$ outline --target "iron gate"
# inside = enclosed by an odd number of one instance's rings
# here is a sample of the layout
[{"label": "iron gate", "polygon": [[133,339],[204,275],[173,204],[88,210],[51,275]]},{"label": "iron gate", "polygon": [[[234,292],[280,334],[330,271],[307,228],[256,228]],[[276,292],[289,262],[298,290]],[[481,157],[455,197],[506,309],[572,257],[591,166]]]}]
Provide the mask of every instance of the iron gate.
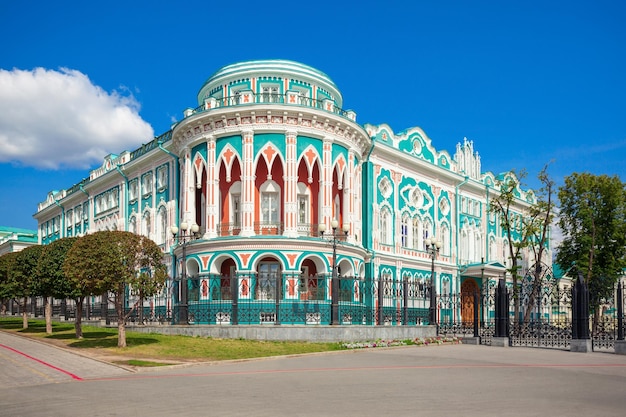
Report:
[{"label": "iron gate", "polygon": [[[624,303],[622,283],[617,284],[611,297],[601,299],[584,318],[584,323],[575,323],[576,313],[573,304],[573,290],[571,281],[565,282],[554,278],[550,267],[541,264],[540,271],[535,270],[536,265],[529,269],[530,273],[523,277],[518,284],[517,290],[511,285],[507,285],[506,294],[507,299],[506,322],[506,335],[510,346],[517,346],[570,349],[572,338],[579,338],[573,328],[581,325],[586,329],[589,321],[589,336],[593,350],[614,350],[616,340],[623,340],[626,329],[623,319]],[[498,281],[490,278],[482,282],[483,286],[473,294],[443,294],[438,296],[437,307],[438,331],[440,335],[462,337],[479,336],[481,344],[490,345],[497,334],[496,327],[496,304]],[[470,317],[463,312],[474,311]],[[537,281],[534,272],[540,272]]]}]

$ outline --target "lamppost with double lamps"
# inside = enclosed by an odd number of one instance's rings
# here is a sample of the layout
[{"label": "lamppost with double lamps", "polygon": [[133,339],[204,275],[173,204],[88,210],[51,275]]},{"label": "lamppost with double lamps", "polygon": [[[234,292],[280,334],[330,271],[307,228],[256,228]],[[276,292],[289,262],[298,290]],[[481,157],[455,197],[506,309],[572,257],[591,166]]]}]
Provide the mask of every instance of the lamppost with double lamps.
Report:
[{"label": "lamppost with double lamps", "polygon": [[431,258],[431,269],[430,292],[430,296],[429,319],[430,325],[436,325],[436,296],[435,277],[435,273],[434,269],[436,256],[442,246],[441,242],[434,239],[427,238],[425,241],[426,251],[430,254]]},{"label": "lamppost with double lamps", "polygon": [[[339,325],[339,307],[338,303],[339,299],[339,281],[337,267],[337,242],[343,237],[347,237],[349,232],[349,224],[344,224],[341,230],[343,233],[338,232],[338,221],[334,218],[331,222],[332,234],[329,235],[332,239],[333,249],[331,285],[331,325]],[[318,230],[321,236],[323,237],[326,230],[326,225],[322,223],[318,226]]]},{"label": "lamppost with double lamps", "polygon": [[183,221],[180,225],[180,234],[178,226],[172,226],[170,230],[173,236],[174,241],[182,246],[182,260],[180,285],[179,309],[178,324],[188,324],[188,288],[186,268],[186,248],[188,243],[193,240],[198,238],[199,226],[195,223],[190,226],[189,224]]}]

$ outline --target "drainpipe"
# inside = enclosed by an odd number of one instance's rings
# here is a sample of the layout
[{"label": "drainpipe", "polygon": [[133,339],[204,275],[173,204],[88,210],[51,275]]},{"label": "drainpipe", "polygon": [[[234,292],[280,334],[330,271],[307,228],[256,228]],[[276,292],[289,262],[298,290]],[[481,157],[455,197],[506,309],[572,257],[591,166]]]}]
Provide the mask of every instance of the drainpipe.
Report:
[{"label": "drainpipe", "polygon": [[489,251],[489,242],[488,235],[489,215],[488,210],[490,202],[490,196],[489,187],[486,183],[485,185],[486,193],[486,203],[485,212],[486,216],[485,229],[486,233],[485,240],[485,258],[488,264],[489,260],[490,262]]},{"label": "drainpipe", "polygon": [[[373,246],[373,242],[371,238],[372,233],[371,232],[372,226],[371,222],[365,222],[368,226],[368,231],[363,230],[363,219],[373,220],[368,217],[370,216],[365,216],[368,212],[368,208],[367,206],[368,202],[373,204],[374,200],[373,199],[373,193],[370,193],[368,189],[368,185],[371,186],[372,182],[367,180],[362,181],[362,197],[361,202],[366,201],[366,204],[362,204],[362,219],[361,224],[362,242],[365,242],[365,237],[368,236],[367,244],[366,247],[370,248],[372,255],[373,253],[372,261],[371,265],[373,265],[373,260],[376,254]],[[369,159],[374,149],[376,144],[374,140],[370,138],[371,140],[371,146],[366,156],[363,161],[363,165],[370,160]],[[369,178],[371,175],[369,168],[367,172]]]},{"label": "drainpipe", "polygon": [[[179,189],[180,167],[179,156],[164,148],[163,146],[163,142],[159,140],[158,144],[158,148],[162,151],[171,156],[174,162],[175,166],[174,172],[175,176],[174,187],[174,196],[176,197],[175,212],[175,221],[178,225],[179,217],[179,198],[180,198],[178,190]],[[175,257],[173,245],[170,245],[169,250],[170,259],[172,260],[172,277],[176,277],[177,273],[177,261]],[[169,290],[168,291],[173,291],[173,281]],[[183,262],[187,262],[184,259]]]},{"label": "drainpipe", "polygon": [[128,177],[124,174],[119,165],[116,165],[116,169],[125,180],[124,195],[124,231],[128,231],[128,218],[127,214],[128,208],[128,191],[129,181]]},{"label": "drainpipe", "polygon": [[456,186],[455,187],[455,199],[457,223],[456,226],[456,240],[455,244],[456,248],[456,264],[457,270],[459,275],[457,281],[460,285],[461,274],[460,270],[461,266],[460,262],[459,240],[460,232],[459,234],[460,224],[460,206],[459,191],[460,187],[466,184],[469,180],[469,176],[465,176],[463,181]]}]

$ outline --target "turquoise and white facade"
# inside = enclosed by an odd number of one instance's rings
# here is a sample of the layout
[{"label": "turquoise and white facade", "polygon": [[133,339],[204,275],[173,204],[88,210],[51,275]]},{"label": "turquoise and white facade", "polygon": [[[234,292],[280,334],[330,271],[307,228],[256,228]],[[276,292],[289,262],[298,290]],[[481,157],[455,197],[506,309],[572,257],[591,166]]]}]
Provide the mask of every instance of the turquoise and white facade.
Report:
[{"label": "turquoise and white facade", "polygon": [[37,231],[33,230],[0,226],[0,256],[12,252],[17,252],[30,246],[36,245],[38,242],[38,236]]},{"label": "turquoise and white facade", "polygon": [[[186,276],[199,279],[197,291],[188,304],[211,299],[235,281],[238,300],[275,300],[274,289],[279,285],[279,303],[307,301],[316,288],[328,288],[333,260],[333,243],[319,233],[319,224],[347,231],[335,248],[339,275],[361,280],[374,279],[374,286],[385,285],[385,296],[365,299],[357,283],[345,303],[381,304],[394,309],[404,280],[411,283],[411,288],[423,289],[431,278],[432,259],[424,243],[427,237],[443,243],[434,264],[437,293],[449,293],[484,285],[486,279],[502,276],[509,261],[505,235],[496,217],[487,213],[490,198],[497,194],[496,175],[482,170],[480,158],[471,141],[459,143],[453,154],[435,149],[430,138],[418,127],[397,134],[387,125],[358,124],[356,112],[343,109],[342,93],[326,74],[303,64],[283,60],[241,62],[218,69],[200,88],[195,106],[184,111],[184,118],[161,136],[147,139],[145,146],[105,157],[103,165],[78,184],[49,194],[36,211],[40,243],[101,230],[128,230],[148,236],[161,246],[174,278],[181,274],[183,247],[169,232],[172,225],[198,224],[199,237],[185,245]],[[516,208],[521,216],[536,197],[531,191],[520,190]],[[178,288],[174,280],[168,284],[167,297],[176,308]],[[229,312],[219,311],[207,316],[206,322],[229,321]],[[317,301],[330,300],[329,290],[314,297]],[[310,316],[308,320],[323,324],[326,320]],[[524,254],[523,265],[533,262],[528,254]]]}]

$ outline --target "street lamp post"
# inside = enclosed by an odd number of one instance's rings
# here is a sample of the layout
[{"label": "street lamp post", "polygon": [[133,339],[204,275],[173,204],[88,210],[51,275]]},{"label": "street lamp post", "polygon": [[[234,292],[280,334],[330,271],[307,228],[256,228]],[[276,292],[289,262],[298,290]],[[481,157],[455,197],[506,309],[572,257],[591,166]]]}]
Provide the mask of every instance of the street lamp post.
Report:
[{"label": "street lamp post", "polygon": [[[338,221],[334,218],[331,222],[332,234],[329,235],[332,239],[333,249],[331,285],[331,325],[339,325],[339,280],[337,266],[337,242],[342,236],[347,237],[349,230],[349,224],[344,224],[341,231],[344,233],[338,232]],[[326,225],[322,223],[318,227],[321,236],[323,237],[326,230]]]},{"label": "street lamp post", "polygon": [[172,226],[170,230],[173,236],[174,241],[182,246],[182,260],[180,286],[179,309],[178,324],[188,324],[188,288],[186,268],[186,250],[188,243],[198,237],[199,226],[195,223],[190,226],[189,224],[183,221],[180,225],[180,234],[178,226]]},{"label": "street lamp post", "polygon": [[425,241],[426,251],[430,254],[431,258],[431,269],[430,292],[429,321],[431,325],[436,325],[436,297],[435,274],[434,268],[435,266],[435,261],[437,254],[442,246],[441,242],[434,239],[427,238]]}]

